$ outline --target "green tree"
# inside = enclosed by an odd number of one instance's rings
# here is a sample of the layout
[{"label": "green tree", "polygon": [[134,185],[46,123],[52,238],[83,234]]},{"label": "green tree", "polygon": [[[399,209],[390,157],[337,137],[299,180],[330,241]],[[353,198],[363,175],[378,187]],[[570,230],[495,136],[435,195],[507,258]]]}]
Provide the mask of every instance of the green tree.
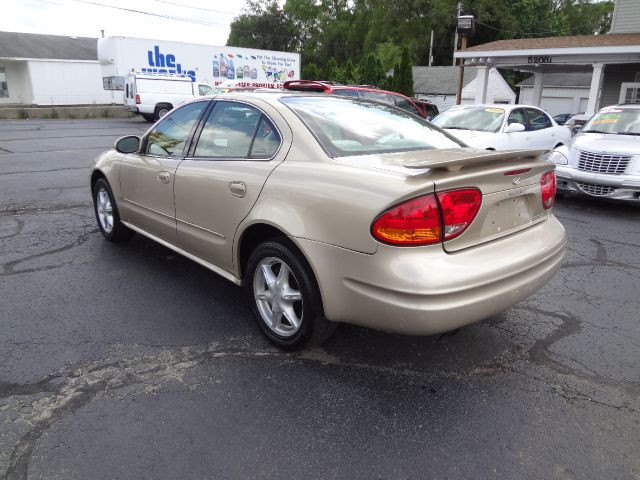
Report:
[{"label": "green tree", "polygon": [[376,58],[374,53],[369,53],[362,61],[359,68],[359,76],[358,81],[360,84],[371,85],[375,86],[378,82],[378,71]]},{"label": "green tree", "polygon": [[303,68],[302,73],[302,78],[306,80],[320,80],[320,73],[316,64],[314,63],[309,63]]},{"label": "green tree", "polygon": [[412,65],[412,61],[410,57],[409,48],[407,47],[403,47],[400,65],[399,64],[400,75],[398,83],[396,86],[398,92],[410,97],[413,97],[413,88]]},{"label": "green tree", "polygon": [[335,58],[331,57],[327,63],[325,71],[326,76],[326,80],[331,81],[338,81],[337,76],[338,70],[338,66]]},{"label": "green tree", "polygon": [[356,81],[356,74],[354,65],[351,59],[352,58],[349,58],[346,63],[344,70],[344,83],[351,84],[355,83]]}]

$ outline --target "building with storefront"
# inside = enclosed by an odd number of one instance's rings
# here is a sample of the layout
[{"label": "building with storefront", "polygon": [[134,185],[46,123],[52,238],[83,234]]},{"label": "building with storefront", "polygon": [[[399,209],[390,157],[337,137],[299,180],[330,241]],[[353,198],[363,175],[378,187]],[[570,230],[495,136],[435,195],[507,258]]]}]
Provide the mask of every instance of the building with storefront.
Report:
[{"label": "building with storefront", "polygon": [[610,33],[601,35],[536,38],[501,40],[475,46],[455,53],[455,57],[463,59],[465,66],[476,66],[478,82],[475,97],[475,103],[485,103],[488,95],[489,73],[492,67],[515,70],[532,73],[534,77],[530,104],[540,106],[542,102],[542,93],[546,75],[553,73],[587,73],[591,75],[585,112],[590,115],[603,106],[619,103],[640,101],[640,0],[616,0]]},{"label": "building with storefront", "polygon": [[[544,75],[541,97],[539,106],[552,115],[568,113],[584,113],[587,107],[589,95],[591,79],[591,74],[587,72],[569,72],[567,73],[549,73]],[[535,76],[533,75],[516,85],[519,89],[518,103],[528,105],[532,103]]]}]

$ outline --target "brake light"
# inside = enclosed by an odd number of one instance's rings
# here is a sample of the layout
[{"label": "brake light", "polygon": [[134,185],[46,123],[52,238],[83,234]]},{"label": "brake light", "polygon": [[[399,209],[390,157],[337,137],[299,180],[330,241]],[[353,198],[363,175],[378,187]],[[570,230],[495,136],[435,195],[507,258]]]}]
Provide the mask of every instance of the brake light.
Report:
[{"label": "brake light", "polygon": [[136,94],[135,100],[136,104],[140,104],[141,103],[140,99],[140,95],[138,94]]},{"label": "brake light", "polygon": [[437,243],[455,238],[465,231],[478,213],[482,200],[481,192],[476,189],[461,189],[438,193],[437,196],[431,194],[412,199],[390,209],[382,214],[372,225],[372,235],[381,242],[400,246],[425,245]]},{"label": "brake light", "polygon": [[375,238],[385,243],[396,245],[425,245],[441,242],[441,224],[439,208],[434,195],[430,194],[407,201],[387,211],[376,220],[372,227],[372,232]]},{"label": "brake light", "polygon": [[449,240],[458,236],[464,232],[476,216],[480,208],[482,200],[482,196],[480,191],[476,189],[463,189],[439,193],[437,195],[442,211],[442,215],[444,222],[444,241]]},{"label": "brake light", "polygon": [[540,181],[541,187],[542,203],[544,209],[549,209],[553,207],[555,203],[556,187],[556,179],[554,170],[543,174]]}]

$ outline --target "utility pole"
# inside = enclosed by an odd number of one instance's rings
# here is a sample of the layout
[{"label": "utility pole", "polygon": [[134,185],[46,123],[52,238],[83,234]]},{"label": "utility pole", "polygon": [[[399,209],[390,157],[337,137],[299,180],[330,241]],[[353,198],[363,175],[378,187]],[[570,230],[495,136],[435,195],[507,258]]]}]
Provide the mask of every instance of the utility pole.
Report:
[{"label": "utility pole", "polygon": [[[457,51],[458,47],[458,29],[456,28],[454,40],[453,52],[455,53]],[[457,8],[457,14],[456,18],[460,17],[461,16],[462,8],[462,3],[458,1]],[[456,66],[456,59],[454,55],[452,66]]]},{"label": "utility pole", "polygon": [[428,66],[432,66],[433,58],[432,53],[433,49],[434,31],[432,28],[431,33],[430,42],[429,53],[428,62]]},{"label": "utility pole", "polygon": [[[467,46],[467,40],[469,36],[473,36],[475,33],[475,21],[473,15],[459,15],[457,18],[456,32],[462,36],[461,45],[461,50],[465,50]],[[461,57],[459,67],[458,86],[456,98],[456,105],[461,104],[461,96],[464,78],[464,60]]]}]

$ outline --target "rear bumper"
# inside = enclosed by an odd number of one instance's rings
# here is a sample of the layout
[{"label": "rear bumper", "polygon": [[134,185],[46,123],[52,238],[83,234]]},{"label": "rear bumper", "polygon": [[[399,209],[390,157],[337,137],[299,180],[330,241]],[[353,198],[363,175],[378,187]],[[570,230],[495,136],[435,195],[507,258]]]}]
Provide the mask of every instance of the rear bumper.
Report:
[{"label": "rear bumper", "polygon": [[556,166],[557,187],[559,192],[566,193],[575,193],[587,196],[620,200],[636,203],[640,203],[640,175],[612,175],[587,172],[564,166]]},{"label": "rear bumper", "polygon": [[329,320],[356,324],[387,331],[413,335],[422,335],[442,333],[481,320],[506,309],[526,298],[543,286],[559,267],[564,256],[566,236],[563,226],[551,215],[548,220],[511,236],[452,254],[445,253],[440,245],[416,248],[397,248],[381,245],[375,254],[367,255],[308,240],[295,239],[311,261],[321,290],[326,315]]}]

